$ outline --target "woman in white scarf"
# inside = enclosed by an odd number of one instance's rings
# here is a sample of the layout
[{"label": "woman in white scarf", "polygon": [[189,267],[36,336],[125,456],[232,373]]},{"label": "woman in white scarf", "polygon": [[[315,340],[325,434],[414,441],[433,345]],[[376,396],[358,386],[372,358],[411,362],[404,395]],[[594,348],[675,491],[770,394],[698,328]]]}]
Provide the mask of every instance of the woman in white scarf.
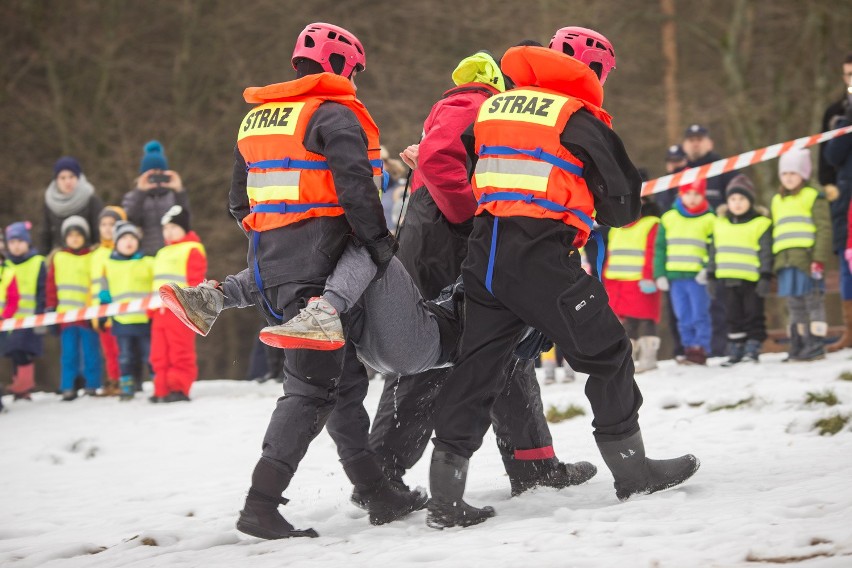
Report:
[{"label": "woman in white scarf", "polygon": [[56,247],[61,246],[61,226],[63,221],[73,215],[79,215],[85,218],[94,231],[93,242],[98,242],[99,237],[97,234],[98,216],[103,206],[101,199],[95,193],[95,189],[86,178],[78,161],[71,157],[66,156],[59,159],[54,166],[54,178],[45,191],[44,223],[42,229],[42,250],[46,253]]}]

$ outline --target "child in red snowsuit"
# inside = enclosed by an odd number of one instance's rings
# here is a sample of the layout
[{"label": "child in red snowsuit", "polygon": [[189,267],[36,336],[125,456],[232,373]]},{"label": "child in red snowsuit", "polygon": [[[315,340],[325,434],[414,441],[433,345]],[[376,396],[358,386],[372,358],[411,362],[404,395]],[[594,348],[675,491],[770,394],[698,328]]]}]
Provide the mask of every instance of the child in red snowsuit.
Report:
[{"label": "child in red snowsuit", "polygon": [[[168,309],[161,308],[152,314],[151,344],[150,362],[154,373],[154,395],[150,398],[150,402],[167,402],[188,401],[191,387],[197,377],[197,363],[195,347],[195,333],[187,327]],[[204,281],[207,268],[206,252],[197,234],[190,230],[188,210],[176,204],[162,218],[163,233],[166,245],[157,252],[154,262],[154,279],[152,291],[157,292],[161,286],[174,281],[183,286],[196,286]]]},{"label": "child in red snowsuit", "polygon": [[604,270],[604,282],[611,308],[624,325],[632,344],[636,373],[657,368],[656,356],[660,343],[656,327],[660,317],[660,293],[657,288],[653,277],[655,241],[660,220],[660,212],[657,204],[649,200],[643,200],[640,220],[624,227],[611,229],[609,237],[607,264]]}]

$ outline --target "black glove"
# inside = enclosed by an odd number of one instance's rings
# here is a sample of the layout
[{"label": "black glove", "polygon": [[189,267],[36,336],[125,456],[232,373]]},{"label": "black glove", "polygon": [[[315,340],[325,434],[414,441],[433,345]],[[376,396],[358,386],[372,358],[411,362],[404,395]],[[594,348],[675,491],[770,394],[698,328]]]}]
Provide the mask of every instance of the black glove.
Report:
[{"label": "black glove", "polygon": [[770,279],[766,277],[761,277],[757,283],[755,289],[756,293],[759,297],[764,298],[769,294],[770,290]]},{"label": "black glove", "polygon": [[377,271],[373,281],[379,280],[384,274],[392,258],[393,258],[399,247],[398,243],[394,236],[388,232],[386,235],[378,239],[363,243],[369,253],[372,260],[377,265]]},{"label": "black glove", "polygon": [[531,327],[527,327],[524,332],[521,339],[515,348],[514,355],[519,359],[535,359],[543,352],[549,351],[553,347],[553,343],[541,332],[536,329]]},{"label": "black glove", "polygon": [[718,281],[714,276],[708,276],[706,287],[708,295],[712,299],[716,299],[717,295]]}]

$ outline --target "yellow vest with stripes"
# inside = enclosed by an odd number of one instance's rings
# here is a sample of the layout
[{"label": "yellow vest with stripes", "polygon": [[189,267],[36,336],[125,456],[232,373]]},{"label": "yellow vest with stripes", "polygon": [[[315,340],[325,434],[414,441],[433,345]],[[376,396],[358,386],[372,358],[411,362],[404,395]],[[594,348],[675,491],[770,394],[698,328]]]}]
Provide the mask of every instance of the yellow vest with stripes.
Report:
[{"label": "yellow vest with stripes", "polygon": [[[153,267],[154,258],[147,256],[138,259],[128,260],[107,259],[104,265],[105,278],[112,302],[126,302],[145,299],[150,295],[153,281]],[[144,324],[150,320],[144,312],[139,314],[115,315],[112,319],[121,324]]]},{"label": "yellow vest with stripes", "polygon": [[35,314],[39,273],[43,267],[45,258],[41,255],[33,255],[32,257],[18,264],[13,264],[7,259],[6,266],[14,267],[20,299],[16,316],[23,317]]},{"label": "yellow vest with stripes", "polygon": [[772,223],[767,217],[759,216],[745,223],[733,224],[725,217],[716,218],[714,229],[715,261],[716,266],[715,273],[716,278],[738,279],[757,283],[760,277],[759,242],[761,236],[768,230]]},{"label": "yellow vest with stripes", "polygon": [[715,215],[706,214],[695,217],[685,217],[675,208],[662,215],[661,222],[665,230],[667,259],[666,266],[666,272],[700,272],[706,264],[708,259],[708,242],[713,233]]},{"label": "yellow vest with stripes", "polygon": [[773,232],[773,254],[792,248],[812,248],[815,243],[816,227],[814,223],[812,213],[814,204],[819,195],[816,189],[806,186],[796,195],[782,197],[777,193],[773,198],[771,204],[772,221],[774,225]]},{"label": "yellow vest with stripes", "polygon": [[158,251],[154,260],[154,275],[152,291],[157,292],[161,286],[170,283],[175,283],[181,286],[187,286],[187,262],[190,254],[193,250],[197,250],[206,255],[203,245],[198,242],[188,241],[165,246]]},{"label": "yellow vest with stripes", "polygon": [[15,276],[15,270],[7,265],[2,265],[2,273],[0,273],[0,316],[5,309],[7,300],[7,292],[9,287]]},{"label": "yellow vest with stripes", "polygon": [[57,303],[56,312],[61,313],[87,307],[91,299],[90,293],[91,285],[91,252],[83,255],[78,255],[61,250],[55,253],[53,259],[55,280],[57,292]]},{"label": "yellow vest with stripes", "polygon": [[107,288],[105,277],[105,265],[114,249],[101,245],[92,252],[91,265],[91,274],[92,288],[91,293],[93,298],[98,296],[99,292]]},{"label": "yellow vest with stripes", "polygon": [[660,223],[660,217],[648,216],[640,219],[630,226],[611,229],[609,233],[608,252],[608,262],[604,274],[605,278],[612,280],[633,281],[641,280],[644,266],[646,261],[645,257],[647,241],[650,231]]}]

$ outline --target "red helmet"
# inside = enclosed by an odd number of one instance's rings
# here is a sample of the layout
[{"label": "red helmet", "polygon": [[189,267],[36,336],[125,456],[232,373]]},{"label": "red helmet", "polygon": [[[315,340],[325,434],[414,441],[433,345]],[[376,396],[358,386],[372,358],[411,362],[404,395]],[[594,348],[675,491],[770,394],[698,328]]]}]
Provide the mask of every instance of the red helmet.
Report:
[{"label": "red helmet", "polygon": [[312,60],[320,64],[325,72],[335,73],[330,61],[330,56],[336,54],[342,56],[345,61],[343,69],[339,74],[348,78],[353,70],[362,71],[366,68],[366,60],[362,44],[352,33],[343,28],[330,24],[319,22],[310,24],[299,35],[292,57],[292,62],[294,69],[298,60],[303,58]]},{"label": "red helmet", "polygon": [[601,84],[605,83],[608,73],[616,67],[616,59],[613,47],[607,38],[595,31],[587,28],[573,26],[562,28],[556,31],[550,43],[550,48],[567,54],[592,67],[599,75]]}]

